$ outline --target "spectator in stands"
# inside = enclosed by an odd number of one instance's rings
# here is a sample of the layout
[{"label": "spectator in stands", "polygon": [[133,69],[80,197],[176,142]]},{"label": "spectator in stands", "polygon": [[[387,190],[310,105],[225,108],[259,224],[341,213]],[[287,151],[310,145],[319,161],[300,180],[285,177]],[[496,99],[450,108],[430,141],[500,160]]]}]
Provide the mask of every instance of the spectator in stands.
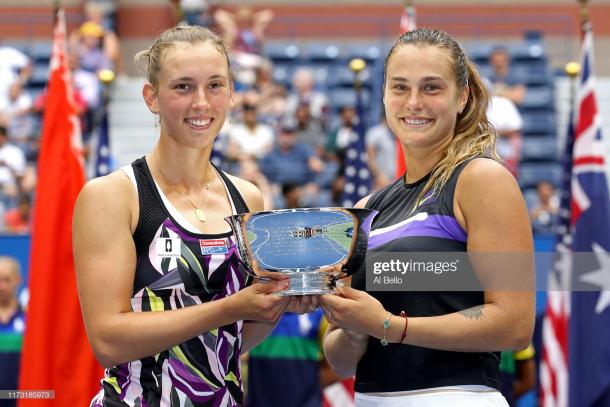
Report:
[{"label": "spectator in stands", "polygon": [[270,210],[274,209],[274,200],[272,187],[266,177],[261,171],[257,162],[251,157],[244,155],[239,159],[238,168],[238,176],[243,179],[255,185],[261,192],[263,199],[263,206],[264,210]]},{"label": "spectator in stands", "polygon": [[551,182],[545,181],[541,181],[536,188],[538,201],[535,203],[530,212],[530,217],[532,225],[533,231],[536,234],[550,234],[555,232],[554,228],[556,224],[559,208],[559,200],[556,195],[554,186]]},{"label": "spectator in stands", "polygon": [[82,69],[95,73],[105,70],[113,70],[113,65],[111,55],[103,48],[104,30],[102,26],[92,21],[87,21],[81,25],[78,31],[79,35],[78,40],[71,50],[77,53],[80,61],[79,64]]},{"label": "spectator in stands", "polygon": [[69,41],[71,50],[77,50],[80,44],[84,32],[93,32],[93,27],[99,27],[102,32],[97,35],[101,37],[99,47],[103,52],[104,55],[110,63],[109,66],[117,69],[121,73],[121,58],[120,43],[114,27],[114,16],[116,8],[113,0],[90,0],[85,3],[84,9],[85,15],[85,22],[80,26],[78,30],[74,30],[70,35]]},{"label": "spectator in stands", "polygon": [[318,193],[318,186],[314,183],[315,175],[321,171],[324,165],[310,146],[297,140],[296,135],[296,123],[292,120],[283,120],[279,129],[277,142],[271,153],[265,156],[261,162],[261,169],[266,176],[274,185],[274,196],[278,199],[283,185],[290,184],[300,185],[304,188],[306,199],[310,200],[314,200]]},{"label": "spectator in stands", "polygon": [[366,131],[365,137],[365,141],[368,160],[368,166],[373,178],[373,188],[376,190],[380,189],[393,181],[396,177],[396,143],[395,138],[388,126],[384,111],[382,111],[382,116],[380,122]]},{"label": "spectator in stands", "polygon": [[501,390],[508,403],[511,407],[515,406],[518,399],[526,393],[534,388],[536,384],[536,376],[535,353],[534,347],[531,343],[527,348],[519,351],[502,351],[501,356],[500,370],[501,378]]},{"label": "spectator in stands", "polygon": [[510,70],[510,56],[508,50],[503,46],[498,46],[493,49],[489,57],[489,62],[493,71],[489,79],[492,84],[492,91],[493,95],[507,98],[517,105],[523,101],[527,89],[522,80],[514,75]]},{"label": "spectator in stands", "polygon": [[252,87],[256,79],[255,69],[263,63],[262,52],[263,44],[266,30],[273,18],[273,14],[271,10],[264,9],[254,12],[250,6],[244,5],[238,7],[234,14],[227,10],[219,9],[214,13],[215,20],[220,29],[223,40],[227,45],[230,50],[235,73],[236,89],[240,90],[243,88],[248,89]]},{"label": "spectator in stands", "polygon": [[3,198],[6,208],[11,208],[15,205],[17,197],[23,190],[22,180],[25,174],[26,168],[26,160],[25,155],[22,149],[10,143],[8,139],[7,128],[0,126],[0,194]]},{"label": "spectator in stands", "polygon": [[32,64],[28,56],[22,52],[12,47],[6,46],[0,46],[0,105],[6,105],[6,101],[9,97],[9,89],[17,80],[23,85],[26,84],[32,72]]},{"label": "spectator in stands", "polygon": [[[495,133],[486,116],[488,93],[475,67],[459,44],[445,33],[430,29],[416,29],[399,36],[385,60],[384,102],[389,127],[402,144],[407,171],[405,175],[387,187],[363,199],[356,206],[379,210],[373,222],[367,256],[389,252],[459,252],[470,255],[476,252],[502,253],[512,261],[476,262],[463,275],[485,283],[509,275],[516,283],[533,282],[533,244],[527,211],[517,183],[494,153]],[[337,287],[337,295],[322,295],[320,301],[330,325],[323,347],[328,361],[340,375],[356,374],[355,401],[360,406],[507,406],[499,390],[498,351],[525,348],[530,342],[534,324],[534,291],[529,287],[520,291],[491,289],[486,283],[483,291],[447,291],[433,279],[425,291],[417,291],[408,276],[401,292],[367,291],[366,280],[373,275],[371,268],[363,267],[355,271],[344,287]],[[398,276],[395,272],[381,273],[385,276]]]},{"label": "spectator in stands", "polygon": [[31,218],[31,201],[29,195],[22,195],[19,199],[16,207],[9,210],[4,214],[4,227],[7,233],[22,234],[26,234],[30,232]]},{"label": "spectator in stands", "polygon": [[216,1],[202,0],[172,0],[172,3],[178,8],[183,22],[189,25],[197,25],[207,27],[211,25],[213,18],[213,13],[210,13],[211,3],[216,3]]},{"label": "spectator in stands", "polygon": [[297,125],[296,135],[298,140],[311,146],[319,157],[323,157],[326,151],[327,136],[323,124],[320,120],[313,117],[310,110],[310,105],[307,103],[300,103],[297,108],[294,117],[296,121]]},{"label": "spectator in stands", "polygon": [[[21,283],[21,274],[19,264],[15,258],[6,256],[0,256],[0,345],[0,389],[5,390],[13,390],[18,389],[18,384],[21,348],[26,319],[24,311],[21,307],[18,300],[18,290]],[[16,400],[1,400],[0,404],[4,407],[12,407],[16,406]]]},{"label": "spectator in stands", "polygon": [[274,16],[271,10],[265,9],[254,12],[250,6],[246,5],[242,5],[233,13],[227,10],[219,9],[214,14],[215,19],[221,30],[222,39],[230,50],[234,52],[258,55],[262,55],[262,48],[265,38],[265,32],[269,25],[272,21]]},{"label": "spectator in stands", "polygon": [[272,127],[259,121],[258,114],[258,95],[254,92],[248,92],[244,96],[241,107],[243,121],[240,123],[233,124],[229,130],[228,138],[229,142],[227,153],[228,157],[233,160],[237,160],[244,155],[246,155],[258,160],[267,154],[272,150],[274,142],[274,133]]},{"label": "spectator in stands", "polygon": [[328,107],[328,99],[324,93],[315,90],[315,78],[312,70],[308,68],[298,68],[292,77],[293,89],[288,95],[286,105],[286,114],[289,118],[294,115],[299,105],[308,103],[312,117],[324,123],[327,119]]},{"label": "spectator in stands", "polygon": [[260,65],[256,67],[255,71],[256,77],[253,88],[259,95],[258,105],[261,118],[268,123],[275,123],[284,115],[286,107],[286,90],[285,86],[278,84],[273,81],[273,65],[271,61],[267,59],[263,59]]},{"label": "spectator in stands", "polygon": [[497,152],[504,161],[505,165],[517,179],[523,141],[522,131],[523,123],[521,115],[514,103],[508,98],[500,96],[492,96],[488,107],[487,114],[488,120],[496,130],[497,134],[496,147]]},{"label": "spectator in stands", "polygon": [[26,154],[29,150],[29,144],[34,132],[32,112],[33,104],[32,98],[28,92],[24,90],[21,81],[18,80],[13,83],[9,89],[9,95],[4,101],[0,100],[0,125],[6,126],[10,141],[14,144],[22,148]]}]

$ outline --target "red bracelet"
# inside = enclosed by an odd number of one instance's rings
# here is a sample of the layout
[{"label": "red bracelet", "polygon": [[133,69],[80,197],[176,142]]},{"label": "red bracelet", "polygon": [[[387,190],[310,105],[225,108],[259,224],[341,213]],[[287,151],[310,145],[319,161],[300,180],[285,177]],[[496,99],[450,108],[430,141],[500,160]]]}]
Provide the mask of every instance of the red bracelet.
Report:
[{"label": "red bracelet", "polygon": [[407,334],[408,321],[408,318],[405,312],[406,311],[401,311],[399,315],[405,318],[405,324],[401,339],[399,343],[403,344]]}]

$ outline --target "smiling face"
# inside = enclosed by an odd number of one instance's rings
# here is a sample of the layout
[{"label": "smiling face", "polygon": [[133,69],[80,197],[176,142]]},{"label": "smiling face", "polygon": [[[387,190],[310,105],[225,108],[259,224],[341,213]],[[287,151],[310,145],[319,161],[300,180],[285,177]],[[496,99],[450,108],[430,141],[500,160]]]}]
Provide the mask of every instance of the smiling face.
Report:
[{"label": "smiling face", "polygon": [[427,45],[421,46],[405,45],[397,48],[387,63],[384,102],[389,127],[402,143],[408,147],[420,149],[434,149],[449,144],[454,134],[457,116],[467,102],[468,87],[458,90],[452,61],[448,52],[442,48]]},{"label": "smiling face", "polygon": [[161,136],[166,136],[179,144],[195,148],[210,147],[224,122],[232,103],[233,92],[229,76],[228,64],[224,55],[209,41],[200,41],[195,43],[177,42],[167,49],[163,56],[156,89],[149,82],[144,86],[143,95],[149,109],[160,116]]}]

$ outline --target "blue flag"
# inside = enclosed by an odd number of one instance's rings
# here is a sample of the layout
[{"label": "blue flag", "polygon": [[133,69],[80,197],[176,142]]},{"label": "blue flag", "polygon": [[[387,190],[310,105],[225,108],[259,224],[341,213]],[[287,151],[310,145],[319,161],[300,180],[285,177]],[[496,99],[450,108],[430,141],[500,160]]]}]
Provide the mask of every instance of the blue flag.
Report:
[{"label": "blue flag", "polygon": [[608,150],[602,139],[601,118],[597,105],[593,67],[593,39],[590,24],[583,25],[583,41],[581,51],[581,71],[579,79],[576,104],[577,116],[573,154],[572,183],[572,252],[591,252],[595,261],[572,270],[573,284],[587,283],[593,291],[572,293],[569,326],[569,405],[576,407],[595,407],[610,406],[610,203],[604,153]]},{"label": "blue flag", "polygon": [[367,163],[367,157],[365,143],[366,119],[365,121],[364,107],[361,92],[356,89],[356,111],[358,118],[358,122],[355,128],[355,133],[350,141],[346,151],[344,176],[345,182],[344,190],[341,199],[341,205],[345,207],[352,207],[361,199],[369,194],[371,190],[371,178]]},{"label": "blue flag", "polygon": [[97,177],[107,175],[111,170],[111,163],[110,146],[108,130],[108,112],[107,107],[104,107],[102,117],[100,122],[95,154],[95,172],[94,176]]}]

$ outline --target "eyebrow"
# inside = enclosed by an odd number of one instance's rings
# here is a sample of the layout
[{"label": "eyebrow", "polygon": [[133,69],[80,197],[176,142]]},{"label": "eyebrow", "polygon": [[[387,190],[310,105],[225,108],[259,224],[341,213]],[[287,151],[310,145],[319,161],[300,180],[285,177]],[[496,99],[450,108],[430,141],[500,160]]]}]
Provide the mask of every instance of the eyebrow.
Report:
[{"label": "eyebrow", "polygon": [[[177,78],[174,79],[171,79],[170,82],[181,81],[193,81],[195,80],[191,77],[185,76]],[[228,80],[228,78],[226,76],[218,74],[214,74],[216,75],[212,75],[208,80],[214,80],[221,79]]]},{"label": "eyebrow", "polygon": [[[429,76],[422,78],[421,81],[433,81],[437,80],[446,81],[442,78],[437,76]],[[403,77],[399,77],[395,76],[390,78],[391,81],[401,82],[405,83],[409,82],[409,80]]]}]

